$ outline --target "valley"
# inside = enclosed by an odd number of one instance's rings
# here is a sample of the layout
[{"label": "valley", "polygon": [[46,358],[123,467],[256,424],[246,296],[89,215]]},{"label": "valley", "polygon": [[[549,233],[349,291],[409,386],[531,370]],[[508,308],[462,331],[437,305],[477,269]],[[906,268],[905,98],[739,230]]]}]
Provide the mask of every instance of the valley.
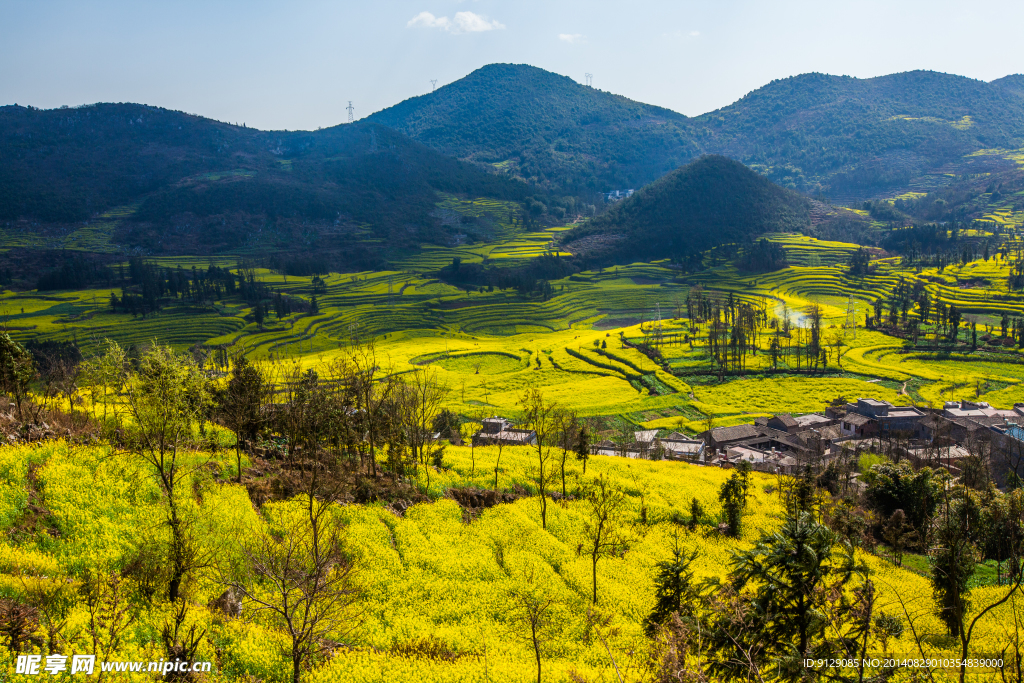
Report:
[{"label": "valley", "polygon": [[1022,680],[1024,572],[1024,93],[1019,74],[988,82],[922,70],[866,79],[812,73],[773,81],[726,107],[693,118],[607,93],[532,66],[495,64],[355,122],[311,131],[264,131],[141,104],[98,104],[68,109],[0,108],[0,682],[56,667],[71,653],[93,653],[97,680],[154,680],[152,673],[115,671],[113,662],[200,662],[207,670],[163,672],[165,680],[336,683],[359,681],[633,683]]}]

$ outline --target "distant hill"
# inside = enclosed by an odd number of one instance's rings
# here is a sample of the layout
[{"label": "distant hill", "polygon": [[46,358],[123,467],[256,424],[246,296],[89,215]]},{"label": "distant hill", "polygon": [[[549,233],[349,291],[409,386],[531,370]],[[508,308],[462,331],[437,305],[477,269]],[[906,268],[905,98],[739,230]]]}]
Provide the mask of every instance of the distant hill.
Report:
[{"label": "distant hill", "polygon": [[751,93],[730,106],[694,119],[694,132],[701,141],[702,148],[737,158],[765,173],[775,181],[805,191],[821,190],[832,196],[847,194],[866,196],[890,188],[909,188],[930,172],[962,173],[973,161],[962,156],[982,148],[1016,148],[1024,144],[1024,97],[1012,87],[929,71],[916,71],[866,79],[812,73],[775,81]]},{"label": "distant hill", "polygon": [[708,155],[672,172],[618,203],[606,213],[567,234],[564,243],[569,250],[599,262],[623,262],[671,258],[684,259],[721,244],[747,242],[766,232],[798,231],[810,226],[810,201],[793,191],[780,187],[736,161],[717,155]]},{"label": "distant hill", "polygon": [[491,64],[429,94],[415,97],[369,116],[367,120],[394,128],[437,150],[455,157],[495,165],[523,178],[569,192],[589,189],[594,192],[639,187],[674,169],[700,152],[687,132],[687,117],[670,110],[633,101],[627,98],[580,85],[573,80],[529,65]]},{"label": "distant hill", "polygon": [[692,118],[581,85],[568,78],[526,65],[494,64],[479,69],[460,80],[372,115],[369,120],[394,128],[438,150],[463,159],[493,164],[533,181],[566,191],[609,190],[639,187],[703,153],[720,153],[739,159],[782,184],[804,192],[867,197],[893,189],[940,184],[978,160],[962,158],[965,153],[984,148],[1024,146],[1024,95],[1018,75],[987,83],[955,75],[918,71],[866,79],[812,73],[774,81],[719,110]]},{"label": "distant hill", "polygon": [[254,253],[315,252],[324,258],[351,259],[370,242],[385,248],[414,247],[425,241],[446,241],[445,227],[432,217],[439,191],[519,201],[536,192],[525,184],[445,156],[393,130],[367,122],[310,132],[265,132],[144,105],[102,104],[84,107],[43,111],[24,107],[0,107],[0,221],[39,224],[51,234],[65,232],[113,207],[128,206],[115,238],[119,245],[149,253],[205,253],[244,248]]}]

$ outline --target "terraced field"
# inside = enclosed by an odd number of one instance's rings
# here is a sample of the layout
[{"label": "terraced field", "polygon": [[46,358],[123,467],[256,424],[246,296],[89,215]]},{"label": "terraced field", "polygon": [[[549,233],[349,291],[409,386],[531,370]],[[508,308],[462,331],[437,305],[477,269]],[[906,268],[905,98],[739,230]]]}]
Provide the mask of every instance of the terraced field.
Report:
[{"label": "terraced field", "polygon": [[[682,277],[666,263],[642,263],[583,272],[553,282],[549,300],[507,291],[466,292],[429,275],[456,255],[465,260],[513,261],[546,251],[555,232],[522,233],[508,221],[508,206],[451,199],[441,207],[461,216],[491,220],[505,238],[478,245],[428,249],[397,270],[327,275],[317,296],[319,314],[268,315],[261,330],[249,305],[233,300],[201,306],[169,305],[158,313],[138,318],[110,311],[108,289],[56,293],[6,292],[0,295],[0,314],[8,330],[18,339],[76,339],[87,351],[105,337],[130,345],[158,339],[181,348],[197,343],[241,347],[251,356],[310,365],[329,359],[350,344],[373,339],[393,370],[400,373],[429,365],[451,386],[451,405],[468,417],[485,412],[515,413],[522,388],[541,385],[550,396],[588,415],[621,415],[653,427],[699,429],[708,413],[725,425],[762,413],[815,411],[837,396],[872,395],[895,401],[933,403],[952,398],[983,398],[1001,406],[1024,400],[1024,359],[1017,349],[982,347],[970,354],[929,347],[931,328],[925,327],[919,347],[906,351],[903,340],[863,329],[864,317],[877,299],[885,301],[900,282],[922,288],[935,300],[955,305],[981,327],[998,324],[1002,315],[1024,316],[1024,296],[1006,289],[1010,264],[1001,256],[943,268],[907,268],[895,257],[876,261],[871,275],[851,276],[844,264],[857,245],[816,240],[802,235],[772,235],[795,265],[770,273],[746,274],[725,263]],[[823,374],[795,376],[784,362],[774,373],[768,349],[773,329],[762,329],[756,352],[746,358],[746,375],[718,381],[711,373],[705,328],[694,331],[685,317],[688,292],[699,284],[711,298],[748,303],[780,322],[784,314],[795,327],[806,325],[805,308],[814,302],[823,308],[825,341],[842,344],[842,363],[833,358]],[[271,289],[309,301],[314,295],[312,279],[259,270],[258,277]],[[659,318],[666,341],[660,349],[671,374],[619,339],[641,342]],[[234,258],[205,259],[179,257],[156,259],[162,266],[234,267]],[[856,310],[857,332],[845,329],[847,307],[852,303]]]}]

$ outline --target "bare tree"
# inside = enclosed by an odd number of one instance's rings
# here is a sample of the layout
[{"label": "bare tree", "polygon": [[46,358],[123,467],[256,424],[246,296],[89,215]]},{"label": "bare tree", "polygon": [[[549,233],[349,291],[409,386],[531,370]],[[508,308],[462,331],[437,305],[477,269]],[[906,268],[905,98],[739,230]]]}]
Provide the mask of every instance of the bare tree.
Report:
[{"label": "bare tree", "polygon": [[497,455],[494,470],[495,479],[494,480],[494,491],[497,492],[500,463],[504,446],[505,445],[503,440],[499,438],[495,440],[495,445],[497,449]]},{"label": "bare tree", "polygon": [[103,405],[103,421],[107,420],[109,411],[113,415],[116,425],[120,428],[121,395],[128,376],[127,353],[115,342],[108,339],[104,340],[106,347],[104,352],[83,363],[84,380],[89,390],[92,404],[94,408],[98,402]]},{"label": "bare tree", "polygon": [[22,592],[28,602],[36,611],[40,624],[46,632],[46,649],[48,653],[58,653],[61,649],[61,641],[65,641],[64,632],[73,608],[77,600],[75,594],[78,581],[73,575],[59,575],[42,582],[33,578],[28,579],[24,573],[19,572],[18,577]]},{"label": "bare tree", "polygon": [[297,683],[304,666],[325,651],[327,634],[342,635],[355,625],[357,616],[352,609],[358,596],[352,577],[352,562],[343,549],[341,530],[332,520],[332,507],[342,496],[346,486],[340,474],[341,453],[330,448],[345,432],[350,412],[346,407],[351,394],[339,389],[336,383],[325,383],[311,370],[292,391],[295,431],[300,442],[288,457],[303,511],[284,511],[279,520],[270,520],[243,549],[246,560],[243,571],[226,581],[258,612],[267,613],[286,630],[291,640],[292,680]]},{"label": "bare tree", "polygon": [[190,531],[189,519],[184,519],[179,487],[199,465],[185,463],[183,451],[197,447],[196,431],[209,401],[206,379],[189,356],[177,354],[168,347],[153,345],[141,357],[137,371],[131,373],[126,384],[126,398],[131,418],[131,450],[155,475],[167,506],[167,523],[171,531],[170,554],[171,569],[167,596],[172,602],[178,599],[182,582],[188,573],[200,565],[196,540]]},{"label": "bare tree", "polygon": [[[189,605],[188,601],[183,600],[176,603],[173,615],[173,625],[166,621],[161,629],[161,638],[163,642],[167,661],[193,661],[207,629],[198,630],[198,624],[193,622],[187,630],[182,629],[188,617]],[[194,679],[191,671],[171,671],[164,674],[165,680],[174,681],[190,681]]]},{"label": "bare tree", "polygon": [[355,409],[364,439],[366,459],[369,465],[369,471],[374,477],[377,473],[376,451],[383,443],[387,428],[387,421],[385,408],[395,393],[397,383],[391,371],[383,369],[378,358],[375,343],[370,341],[363,344],[358,344],[350,350],[352,392],[356,399]]},{"label": "bare tree", "polygon": [[524,575],[523,580],[510,590],[509,595],[513,606],[512,615],[515,620],[514,635],[520,639],[528,642],[533,648],[537,670],[537,682],[542,683],[542,651],[544,644],[552,637],[554,628],[553,609],[555,601],[548,591],[542,586],[531,568]]},{"label": "bare tree", "polygon": [[357,599],[357,592],[353,582],[352,563],[344,553],[340,536],[336,528],[330,528],[327,506],[318,502],[312,504],[314,512],[286,522],[278,529],[265,528],[245,548],[246,564],[244,574],[231,581],[231,585],[259,612],[264,612],[284,628],[290,639],[290,656],[292,663],[292,683],[298,683],[304,666],[326,650],[326,636],[343,634],[354,628],[357,618],[352,608]]},{"label": "bare tree", "polygon": [[626,550],[628,541],[623,528],[622,517],[626,503],[626,498],[622,490],[615,486],[602,474],[584,487],[587,516],[584,526],[584,541],[578,546],[590,556],[592,568],[592,600],[594,604],[598,603],[597,565],[600,558],[618,555]]},{"label": "bare tree", "polygon": [[[92,651],[100,662],[108,662],[111,655],[119,649],[125,637],[126,631],[136,622],[138,615],[127,596],[124,580],[116,571],[100,572],[90,570],[85,575],[81,589],[84,597],[88,613],[86,631],[92,643]],[[102,681],[105,672],[101,666],[97,681]]]},{"label": "bare tree", "polygon": [[620,456],[626,457],[628,453],[630,445],[635,442],[634,425],[622,417],[618,417],[615,423],[616,431],[614,437],[618,452]]},{"label": "bare tree", "polygon": [[557,410],[556,419],[558,444],[561,450],[559,465],[563,500],[566,496],[566,464],[570,453],[574,452],[579,439],[579,433],[581,425],[576,411],[568,409]]},{"label": "bare tree", "polygon": [[551,456],[549,440],[553,438],[553,433],[555,428],[554,419],[556,404],[546,402],[542,390],[535,388],[531,388],[526,391],[520,400],[520,404],[523,408],[526,422],[536,433],[537,470],[536,470],[541,509],[542,528],[546,528],[547,494],[547,486],[549,474],[547,467]]},{"label": "bare tree", "polygon": [[450,392],[448,385],[433,371],[418,369],[408,375],[404,382],[397,388],[403,405],[402,418],[407,442],[415,459],[425,466],[427,474],[427,485],[429,489],[429,475],[432,461],[437,460],[442,453],[444,448],[433,443],[432,430],[434,420],[440,412]]},{"label": "bare tree", "polygon": [[1011,490],[1024,487],[1024,443],[1018,439],[1010,437],[1003,440],[1002,446],[999,450],[1002,456],[1005,467],[1005,480],[1006,484]]}]

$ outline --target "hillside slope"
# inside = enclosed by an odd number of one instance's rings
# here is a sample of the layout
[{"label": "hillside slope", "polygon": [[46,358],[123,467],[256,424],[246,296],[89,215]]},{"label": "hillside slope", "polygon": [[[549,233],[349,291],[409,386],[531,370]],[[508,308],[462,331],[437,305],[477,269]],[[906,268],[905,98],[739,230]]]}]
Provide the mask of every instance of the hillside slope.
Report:
[{"label": "hillside slope", "polygon": [[441,154],[390,129],[363,122],[310,132],[265,132],[144,105],[104,104],[85,107],[44,111],[22,107],[0,107],[0,221],[55,235],[70,231],[114,207],[126,206],[113,245],[149,253],[208,253],[228,250],[321,252],[326,249],[342,260],[351,257],[351,247],[375,240],[389,248],[447,241],[446,229],[432,216],[440,191],[518,201],[533,191],[523,184]]},{"label": "hillside slope", "polygon": [[413,98],[373,115],[368,119],[396,129],[440,151],[462,158],[495,164],[534,181],[571,191],[637,188],[702,153],[722,153],[756,167],[775,181],[801,191],[866,196],[915,183],[943,183],[928,174],[962,171],[977,160],[963,160],[965,153],[984,148],[1015,148],[1024,144],[1024,102],[1019,77],[1012,76],[989,83],[942,73],[918,71],[865,79],[811,73],[774,81],[722,109],[692,118],[577,84],[574,80],[525,65],[491,64],[432,93]]},{"label": "hillside slope", "polygon": [[765,232],[797,231],[810,225],[809,201],[793,191],[780,187],[736,161],[717,155],[706,155],[669,174],[615,205],[610,211],[566,235],[566,247],[572,251],[587,253],[601,260],[627,261],[641,259],[683,258],[725,243],[745,241]]}]

